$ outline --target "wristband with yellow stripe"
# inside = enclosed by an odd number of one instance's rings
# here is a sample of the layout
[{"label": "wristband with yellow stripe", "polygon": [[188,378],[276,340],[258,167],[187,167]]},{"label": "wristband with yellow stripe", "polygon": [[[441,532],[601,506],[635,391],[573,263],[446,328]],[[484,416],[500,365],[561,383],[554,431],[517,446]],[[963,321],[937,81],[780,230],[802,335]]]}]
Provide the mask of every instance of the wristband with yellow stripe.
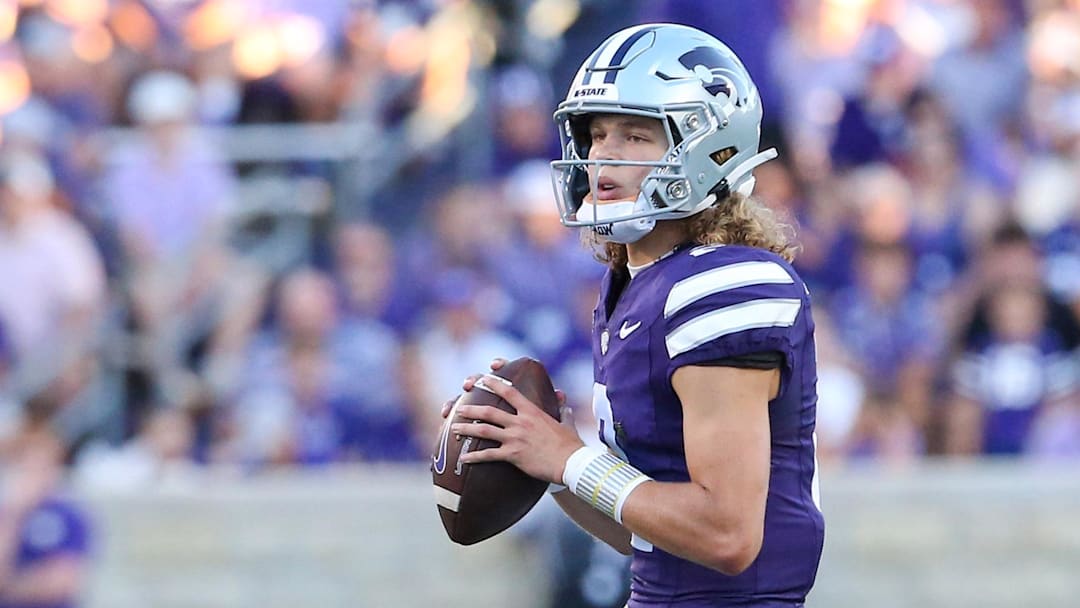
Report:
[{"label": "wristband with yellow stripe", "polygon": [[642,483],[651,480],[648,476],[625,461],[601,448],[591,447],[582,447],[573,453],[566,462],[563,477],[564,484],[583,500],[621,524],[622,520],[621,514],[623,505],[630,493]]}]

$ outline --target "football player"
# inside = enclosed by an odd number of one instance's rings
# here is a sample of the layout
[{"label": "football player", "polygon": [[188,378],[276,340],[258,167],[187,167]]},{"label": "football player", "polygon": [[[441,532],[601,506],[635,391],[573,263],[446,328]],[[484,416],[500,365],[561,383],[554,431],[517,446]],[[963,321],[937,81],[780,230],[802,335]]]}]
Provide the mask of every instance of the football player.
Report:
[{"label": "football player", "polygon": [[556,197],[565,226],[586,227],[600,259],[609,264],[593,319],[594,411],[606,449],[588,447],[566,426],[558,424],[513,388],[473,377],[465,381],[467,391],[476,381],[516,406],[517,416],[485,406],[459,406],[459,414],[488,424],[455,424],[453,432],[496,440],[502,446],[462,456],[467,463],[507,460],[535,477],[566,485],[555,497],[566,513],[590,532],[633,557],[631,607],[801,606],[814,582],[823,544],[824,522],[818,505],[815,450],[816,366],[809,292],[790,264],[795,248],[788,228],[750,197],[753,168],[775,156],[775,150],[759,151],[761,103],[752,80],[737,56],[718,40],[696,29],[672,24],[646,24],[623,30],[608,38],[586,59],[555,115],[563,143],[563,158],[552,163]]}]

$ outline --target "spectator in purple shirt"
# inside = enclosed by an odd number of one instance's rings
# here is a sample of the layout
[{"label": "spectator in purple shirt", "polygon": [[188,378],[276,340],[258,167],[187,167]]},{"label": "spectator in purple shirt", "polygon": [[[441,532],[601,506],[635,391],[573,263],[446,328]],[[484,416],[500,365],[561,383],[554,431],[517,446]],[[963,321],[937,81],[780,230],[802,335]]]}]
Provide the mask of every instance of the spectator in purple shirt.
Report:
[{"label": "spectator in purple shirt", "polygon": [[45,424],[39,421],[26,424],[14,440],[12,453],[8,455],[8,472],[0,504],[0,608],[72,608],[77,605],[88,564],[92,525],[81,507],[64,494],[60,483],[64,450],[59,440]]}]

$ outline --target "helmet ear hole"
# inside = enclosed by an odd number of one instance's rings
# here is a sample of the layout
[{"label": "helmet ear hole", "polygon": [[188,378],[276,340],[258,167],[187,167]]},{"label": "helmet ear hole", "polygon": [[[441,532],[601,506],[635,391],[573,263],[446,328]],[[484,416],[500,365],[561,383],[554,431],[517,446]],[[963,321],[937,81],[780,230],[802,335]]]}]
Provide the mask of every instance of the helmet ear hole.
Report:
[{"label": "helmet ear hole", "polygon": [[721,166],[737,154],[738,150],[734,146],[730,146],[710,154],[710,157],[716,164]]}]

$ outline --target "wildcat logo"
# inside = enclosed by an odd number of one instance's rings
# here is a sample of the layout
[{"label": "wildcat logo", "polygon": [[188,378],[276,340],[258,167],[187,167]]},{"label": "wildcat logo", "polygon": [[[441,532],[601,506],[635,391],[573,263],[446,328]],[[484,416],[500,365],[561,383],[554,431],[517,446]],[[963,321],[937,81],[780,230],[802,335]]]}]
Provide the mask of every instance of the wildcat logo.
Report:
[{"label": "wildcat logo", "polygon": [[680,56],[679,63],[692,73],[684,77],[669,75],[657,70],[656,75],[663,80],[685,80],[691,78],[697,79],[710,95],[716,96],[722,93],[737,105],[743,105],[749,102],[753,91],[753,86],[744,76],[744,69],[735,57],[727,55],[713,47],[698,47]]},{"label": "wildcat logo", "polygon": [[712,47],[699,47],[688,52],[681,56],[679,60],[682,65],[691,71],[702,80],[703,86],[713,97],[722,92],[733,101],[738,103],[745,99],[749,93],[750,86],[740,74],[742,70],[736,61]]},{"label": "wildcat logo", "polygon": [[593,85],[580,87],[574,90],[571,95],[571,98],[576,99],[586,97],[617,98],[618,94],[617,90],[614,86],[608,85]]},{"label": "wildcat logo", "polygon": [[599,225],[593,226],[593,232],[599,236],[613,236],[613,224],[603,224]]}]

